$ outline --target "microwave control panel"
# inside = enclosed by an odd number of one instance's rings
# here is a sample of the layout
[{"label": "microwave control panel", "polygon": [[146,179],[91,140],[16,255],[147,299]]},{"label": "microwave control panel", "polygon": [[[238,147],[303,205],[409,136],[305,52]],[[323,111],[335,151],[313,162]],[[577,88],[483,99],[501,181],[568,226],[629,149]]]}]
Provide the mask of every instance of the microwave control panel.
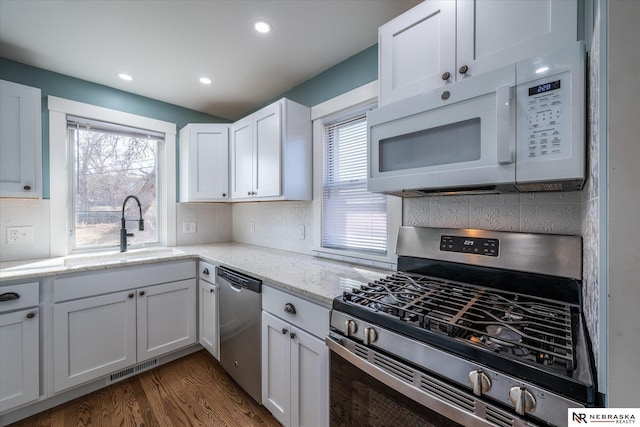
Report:
[{"label": "microwave control panel", "polygon": [[571,155],[571,138],[569,126],[571,117],[570,80],[569,71],[561,74],[519,85],[517,89],[518,109],[519,145],[518,149],[526,153],[521,160],[534,161],[542,161],[554,158],[564,158]]}]

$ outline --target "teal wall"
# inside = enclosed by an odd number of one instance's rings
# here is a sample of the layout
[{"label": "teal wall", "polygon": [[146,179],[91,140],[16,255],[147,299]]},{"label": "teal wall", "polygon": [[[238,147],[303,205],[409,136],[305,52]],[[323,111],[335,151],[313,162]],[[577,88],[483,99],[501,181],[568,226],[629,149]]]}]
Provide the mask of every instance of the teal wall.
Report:
[{"label": "teal wall", "polygon": [[[23,64],[0,57],[0,79],[40,88],[42,92],[43,190],[43,198],[49,198],[49,129],[47,96],[54,96],[174,123],[179,129],[188,123],[225,122],[229,121],[218,117],[86,81],[57,73]],[[377,45],[373,45],[273,99],[266,103],[266,105],[284,96],[292,100],[310,107],[377,79]]]}]

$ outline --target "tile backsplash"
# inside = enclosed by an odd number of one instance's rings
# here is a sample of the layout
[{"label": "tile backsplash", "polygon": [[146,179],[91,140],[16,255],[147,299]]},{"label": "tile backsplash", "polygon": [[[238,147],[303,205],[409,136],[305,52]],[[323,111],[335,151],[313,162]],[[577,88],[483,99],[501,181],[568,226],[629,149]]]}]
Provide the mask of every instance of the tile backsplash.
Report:
[{"label": "tile backsplash", "polygon": [[[232,205],[224,203],[177,203],[177,245],[194,245],[208,243],[227,242],[232,240]],[[185,222],[192,224],[196,228],[191,232],[186,234],[184,226]]]},{"label": "tile backsplash", "polygon": [[491,230],[559,234],[580,235],[582,231],[582,192],[560,192],[558,193],[535,193],[488,195],[450,196],[437,196],[405,199],[403,205],[403,225],[451,228],[470,228]]},{"label": "tile backsplash", "polygon": [[[27,259],[46,258],[50,256],[50,204],[48,199],[9,199],[1,198],[0,203],[0,261],[11,261]],[[30,225],[33,229],[33,242],[27,243],[18,243],[8,244],[7,227],[21,227]]]}]

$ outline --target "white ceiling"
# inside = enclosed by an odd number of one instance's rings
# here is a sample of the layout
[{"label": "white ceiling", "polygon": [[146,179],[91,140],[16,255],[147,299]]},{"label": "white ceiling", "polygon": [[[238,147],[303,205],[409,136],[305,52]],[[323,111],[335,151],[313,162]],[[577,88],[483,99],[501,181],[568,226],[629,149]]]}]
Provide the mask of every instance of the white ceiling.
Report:
[{"label": "white ceiling", "polygon": [[[233,120],[377,42],[377,27],[416,4],[421,0],[288,0],[116,1],[0,0],[0,55],[12,60]],[[267,20],[274,29],[269,35],[261,35],[252,29],[256,19]],[[121,71],[135,76],[134,82],[124,82],[116,76]],[[213,85],[204,86],[197,81],[203,75],[213,79]]]}]

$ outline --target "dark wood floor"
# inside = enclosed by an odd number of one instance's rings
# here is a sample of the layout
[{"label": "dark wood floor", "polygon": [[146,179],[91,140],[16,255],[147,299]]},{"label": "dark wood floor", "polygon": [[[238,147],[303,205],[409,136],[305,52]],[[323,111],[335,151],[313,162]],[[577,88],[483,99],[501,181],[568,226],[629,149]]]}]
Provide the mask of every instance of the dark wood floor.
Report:
[{"label": "dark wood floor", "polygon": [[61,405],[13,424],[10,427],[70,427],[74,426],[115,427],[150,427],[225,426],[234,427],[257,426],[281,426],[270,413],[247,394],[229,377],[218,362],[203,350]]}]

